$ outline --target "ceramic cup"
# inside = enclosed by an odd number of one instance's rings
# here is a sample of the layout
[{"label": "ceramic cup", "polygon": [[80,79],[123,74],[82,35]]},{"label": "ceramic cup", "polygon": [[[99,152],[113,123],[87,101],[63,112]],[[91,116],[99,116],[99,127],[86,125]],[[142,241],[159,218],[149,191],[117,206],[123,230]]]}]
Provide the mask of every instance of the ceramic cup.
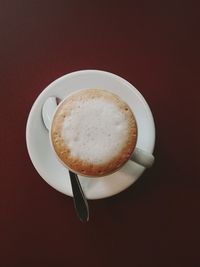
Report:
[{"label": "ceramic cup", "polygon": [[[135,146],[134,150],[132,154],[127,160],[125,163],[129,160],[133,161],[144,167],[148,168],[152,166],[154,161],[154,156],[150,153],[139,148],[140,147]],[[52,115],[47,116],[50,121],[49,120],[50,129],[49,134],[50,142],[52,150],[60,161],[69,169],[70,169],[69,166],[66,165],[57,154],[54,147],[52,143],[52,137],[51,133],[52,123],[57,112],[59,107],[68,99],[70,95],[69,94],[66,98],[62,99],[61,103],[59,105],[55,106],[55,95],[52,99],[52,102],[54,102],[54,105],[49,105],[49,109],[47,113],[48,113]],[[84,173],[81,173],[73,169],[71,169],[72,171],[82,175],[84,176]],[[88,175],[85,176],[91,177],[95,177],[95,176],[86,174]],[[113,171],[119,171],[119,168],[117,168]],[[138,136],[142,133],[138,132]],[[134,110],[132,110],[132,111],[134,115]],[[122,167],[125,165],[123,164],[121,167]],[[98,83],[97,86],[95,87],[98,87]],[[105,87],[104,90],[106,90]],[[105,176],[105,175],[106,174],[102,175]],[[98,178],[99,176],[99,175],[97,176]]]}]

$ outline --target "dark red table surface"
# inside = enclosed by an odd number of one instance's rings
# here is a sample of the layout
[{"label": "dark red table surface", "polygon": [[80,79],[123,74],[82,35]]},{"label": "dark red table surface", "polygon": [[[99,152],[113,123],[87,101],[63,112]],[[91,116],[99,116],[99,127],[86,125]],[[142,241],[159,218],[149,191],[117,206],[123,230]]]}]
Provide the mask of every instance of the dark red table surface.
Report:
[{"label": "dark red table surface", "polygon": [[[200,200],[199,151],[199,106],[200,34],[199,5],[197,1],[90,1],[12,1],[0,0],[0,80],[1,118],[0,147],[1,151],[0,172],[0,267],[19,266],[89,266],[155,266],[182,266],[200,266],[199,246],[200,242]],[[100,69],[115,73],[125,78],[137,87],[148,102],[154,115],[157,134],[155,152],[156,161],[154,167],[146,172],[135,184],[125,191],[111,198],[89,202],[91,215],[89,223],[83,224],[78,220],[74,212],[72,199],[56,191],[43,181],[32,165],[27,152],[25,141],[25,127],[29,111],[38,94],[51,82],[62,75],[79,69]]]}]

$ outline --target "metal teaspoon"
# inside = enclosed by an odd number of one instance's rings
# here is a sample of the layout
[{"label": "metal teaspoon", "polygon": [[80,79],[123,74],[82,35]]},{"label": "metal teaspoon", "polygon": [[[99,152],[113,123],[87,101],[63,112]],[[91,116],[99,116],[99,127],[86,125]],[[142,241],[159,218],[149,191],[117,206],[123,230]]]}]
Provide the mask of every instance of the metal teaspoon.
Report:
[{"label": "metal teaspoon", "polygon": [[[89,219],[89,206],[86,198],[83,191],[77,174],[69,170],[69,173],[73,196],[74,205],[76,212],[77,215],[82,222],[87,222]],[[57,106],[57,101],[56,97],[49,97],[45,102],[43,105],[42,110],[42,118],[45,126],[48,131],[49,131],[54,112]]]}]

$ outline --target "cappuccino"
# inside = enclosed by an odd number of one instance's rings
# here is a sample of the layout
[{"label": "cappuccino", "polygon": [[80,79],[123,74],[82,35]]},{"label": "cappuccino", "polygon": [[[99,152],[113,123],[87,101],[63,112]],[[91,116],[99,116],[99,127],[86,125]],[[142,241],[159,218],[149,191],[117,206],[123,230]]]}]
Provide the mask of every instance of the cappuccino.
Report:
[{"label": "cappuccino", "polygon": [[51,130],[51,139],[53,147],[58,157],[68,168],[77,173],[82,175],[96,177],[110,174],[121,168],[126,161],[130,158],[136,144],[137,138],[137,127],[135,118],[129,106],[121,99],[116,95],[108,91],[97,89],[85,89],[74,93],[66,98],[58,107],[53,119]]}]

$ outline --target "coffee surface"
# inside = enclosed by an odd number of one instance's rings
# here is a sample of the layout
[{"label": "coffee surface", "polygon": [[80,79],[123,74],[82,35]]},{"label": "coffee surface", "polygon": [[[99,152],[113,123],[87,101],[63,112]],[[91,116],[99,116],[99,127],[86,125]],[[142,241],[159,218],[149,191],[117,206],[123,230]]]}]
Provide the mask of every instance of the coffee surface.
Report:
[{"label": "coffee surface", "polygon": [[128,160],[132,153],[136,143],[137,135],[137,128],[134,116],[128,105],[117,96],[107,91],[96,89],[86,89],[74,93],[61,103],[54,117],[51,131],[52,143],[55,150],[59,158],[72,170],[83,175],[92,176],[102,176],[113,172],[119,168]]}]

